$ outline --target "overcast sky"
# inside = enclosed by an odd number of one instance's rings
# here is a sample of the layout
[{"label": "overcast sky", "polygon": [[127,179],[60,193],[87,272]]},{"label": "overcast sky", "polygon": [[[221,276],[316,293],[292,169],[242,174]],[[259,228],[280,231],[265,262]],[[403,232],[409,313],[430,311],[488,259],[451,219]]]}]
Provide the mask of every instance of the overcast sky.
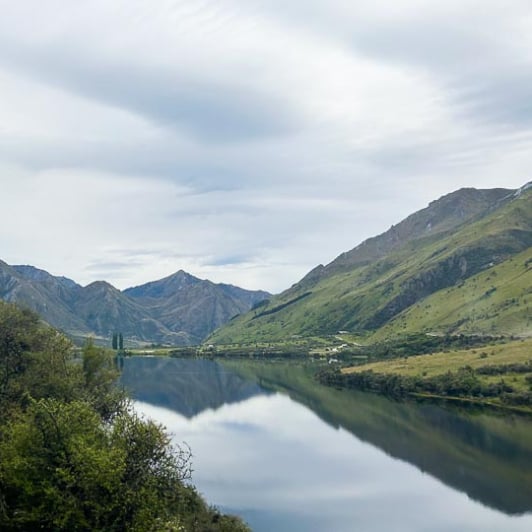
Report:
[{"label": "overcast sky", "polygon": [[46,0],[0,0],[0,259],[12,264],[30,264],[85,284],[102,278],[121,288],[161,278],[182,268],[198,277],[276,292],[289,287],[317,264],[326,263],[446,193],[465,186],[517,188],[530,179],[532,163],[532,3],[528,0],[112,0]]}]

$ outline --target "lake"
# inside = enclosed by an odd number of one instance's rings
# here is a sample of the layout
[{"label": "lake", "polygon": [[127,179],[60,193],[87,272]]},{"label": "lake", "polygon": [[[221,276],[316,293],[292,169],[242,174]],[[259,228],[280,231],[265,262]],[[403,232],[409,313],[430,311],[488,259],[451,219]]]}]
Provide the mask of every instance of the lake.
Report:
[{"label": "lake", "polygon": [[193,482],[208,501],[228,513],[240,514],[257,532],[432,531],[532,531],[532,419],[511,414],[438,404],[392,401],[377,395],[326,388],[313,381],[313,364],[242,362],[225,362],[149,357],[126,358],[121,381],[135,397],[137,410],[165,425],[177,444],[185,442],[193,449]]}]

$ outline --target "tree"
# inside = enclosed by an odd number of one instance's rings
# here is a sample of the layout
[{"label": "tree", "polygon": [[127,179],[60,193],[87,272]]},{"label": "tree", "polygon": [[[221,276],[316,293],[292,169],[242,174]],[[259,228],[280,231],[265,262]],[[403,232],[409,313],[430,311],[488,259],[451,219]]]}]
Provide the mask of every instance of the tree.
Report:
[{"label": "tree", "polygon": [[0,398],[9,396],[17,393],[16,381],[26,370],[30,362],[30,351],[37,347],[37,332],[39,328],[39,321],[37,315],[28,310],[23,310],[0,301]]},{"label": "tree", "polygon": [[122,351],[124,347],[123,338],[123,334],[120,332],[118,335],[118,348],[121,352]]},{"label": "tree", "polygon": [[113,333],[112,340],[112,348],[113,350],[117,350],[118,348],[118,335],[117,333]]},{"label": "tree", "polygon": [[119,373],[115,366],[112,352],[101,347],[96,346],[90,338],[82,349],[83,397],[89,401],[104,419],[109,419],[124,407],[125,395],[116,385],[116,381],[119,375]]},{"label": "tree", "polygon": [[2,490],[8,518],[0,522],[2,530],[111,531],[133,530],[140,531],[158,530],[161,516],[177,516],[181,500],[185,498],[186,488],[182,481],[190,476],[189,450],[182,451],[169,445],[168,437],[158,425],[140,419],[131,409],[121,413],[109,427],[102,423],[98,414],[88,403],[81,401],[66,403],[52,399],[34,400],[25,415],[7,427],[7,437],[0,443]]},{"label": "tree", "polygon": [[30,362],[24,374],[21,378],[21,382],[26,391],[35,399],[50,397],[65,401],[69,401],[79,398],[84,389],[83,384],[82,372],[79,364],[73,362],[73,346],[71,341],[56,330],[46,326],[40,326],[35,335],[36,342],[30,355]]},{"label": "tree", "polygon": [[43,399],[32,403],[26,414],[7,427],[6,436],[0,445],[0,451],[3,458],[1,467],[2,489],[5,498],[6,514],[0,525],[3,530],[102,530],[111,523],[105,516],[109,509],[110,497],[118,495],[119,479],[114,476],[120,466],[121,452],[106,445],[106,437],[98,415],[87,403],[79,402],[64,403],[53,399]]},{"label": "tree", "polygon": [[197,530],[218,532],[247,531],[247,527],[237,518],[222,515],[208,506],[194,488],[184,482],[190,478],[190,451],[187,446],[174,446],[162,427],[137,415],[130,401],[116,385],[117,372],[113,363],[113,353],[88,341],[82,352],[82,362],[74,358],[72,344],[63,335],[41,323],[36,315],[0,302],[0,531],[21,532],[29,530],[45,530],[61,532],[118,531],[147,532]]}]

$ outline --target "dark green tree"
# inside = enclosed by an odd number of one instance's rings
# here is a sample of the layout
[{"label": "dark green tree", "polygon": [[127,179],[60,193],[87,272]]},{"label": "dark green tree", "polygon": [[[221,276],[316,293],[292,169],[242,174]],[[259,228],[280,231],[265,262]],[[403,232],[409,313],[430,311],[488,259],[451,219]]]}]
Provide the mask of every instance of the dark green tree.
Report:
[{"label": "dark green tree", "polygon": [[39,329],[38,317],[30,311],[21,310],[14,306],[0,301],[0,398],[6,398],[17,394],[20,382],[17,383],[28,367],[31,361],[30,352],[38,347],[37,333]]},{"label": "dark green tree", "polygon": [[89,339],[83,348],[82,353],[82,373],[83,385],[81,389],[85,400],[89,401],[96,410],[104,419],[108,419],[112,417],[124,407],[125,397],[123,391],[116,386],[116,381],[119,375],[115,365],[113,353],[107,349],[95,345],[93,341]]},{"label": "dark green tree", "polygon": [[123,338],[123,334],[120,332],[118,335],[118,348],[121,352],[123,350],[124,346]]},{"label": "dark green tree", "polygon": [[51,398],[33,402],[23,417],[8,426],[6,437],[0,445],[0,451],[3,458],[1,469],[5,505],[8,510],[8,519],[3,523],[2,530],[105,531],[131,530],[135,531],[166,530],[169,523],[180,524],[179,505],[187,490],[182,481],[189,476],[189,454],[169,445],[168,438],[157,424],[142,420],[131,410],[120,413],[109,428],[102,423],[99,416],[88,403],[81,401],[66,403]]},{"label": "dark green tree", "polygon": [[113,350],[117,350],[118,348],[118,335],[117,333],[113,333],[112,340],[112,348]]},{"label": "dark green tree", "polygon": [[185,482],[190,476],[190,449],[174,445],[162,427],[137,415],[128,399],[116,385],[117,372],[113,362],[113,353],[88,341],[82,352],[82,363],[75,357],[72,343],[58,332],[42,324],[34,314],[0,302],[0,531],[5,532],[22,532],[31,530],[87,532],[92,531],[120,532],[199,531],[227,532],[248,531],[247,527],[237,518],[223,515],[208,506],[192,487]]}]

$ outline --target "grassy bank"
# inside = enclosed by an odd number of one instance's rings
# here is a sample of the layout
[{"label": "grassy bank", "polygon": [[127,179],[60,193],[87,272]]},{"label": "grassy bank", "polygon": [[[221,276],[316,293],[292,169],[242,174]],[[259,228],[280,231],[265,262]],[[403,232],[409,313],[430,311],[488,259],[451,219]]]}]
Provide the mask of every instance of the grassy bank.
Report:
[{"label": "grassy bank", "polygon": [[524,339],[501,344],[489,345],[468,349],[451,350],[429,354],[403,357],[367,363],[341,369],[326,370],[319,375],[321,383],[342,387],[371,391],[393,396],[411,395],[463,399],[499,406],[517,408],[532,411],[532,339]]}]

